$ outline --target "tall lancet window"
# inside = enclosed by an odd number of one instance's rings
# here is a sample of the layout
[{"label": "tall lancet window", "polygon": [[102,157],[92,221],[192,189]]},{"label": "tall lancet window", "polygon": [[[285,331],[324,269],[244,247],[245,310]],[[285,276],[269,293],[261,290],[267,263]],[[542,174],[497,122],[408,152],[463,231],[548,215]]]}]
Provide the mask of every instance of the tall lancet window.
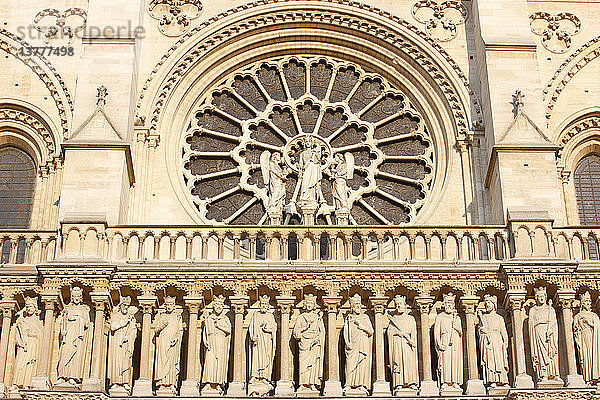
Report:
[{"label": "tall lancet window", "polygon": [[[585,225],[600,225],[600,157],[596,155],[589,155],[582,159],[575,170],[574,179],[580,224]],[[598,259],[598,245],[595,237],[588,237],[587,239],[590,259]]]},{"label": "tall lancet window", "polygon": [[26,229],[30,227],[30,223],[33,203],[36,178],[36,168],[33,159],[25,152],[15,147],[8,146],[0,148],[0,229]]}]

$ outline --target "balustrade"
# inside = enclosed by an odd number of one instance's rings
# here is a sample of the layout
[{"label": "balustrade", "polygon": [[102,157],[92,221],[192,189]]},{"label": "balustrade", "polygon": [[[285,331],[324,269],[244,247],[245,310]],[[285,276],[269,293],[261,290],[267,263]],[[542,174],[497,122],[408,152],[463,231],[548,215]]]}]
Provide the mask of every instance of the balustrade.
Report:
[{"label": "balustrade", "polygon": [[530,224],[510,227],[494,226],[410,227],[294,226],[235,227],[229,226],[203,227],[111,227],[102,232],[96,227],[82,226],[75,228],[72,223],[69,230],[61,233],[50,231],[0,231],[2,251],[0,260],[4,264],[36,264],[59,259],[78,259],[95,258],[118,262],[183,261],[187,262],[257,260],[276,261],[315,261],[322,262],[395,261],[400,262],[437,261],[442,262],[465,261],[496,261],[516,258],[545,257],[584,261],[596,261],[600,259],[599,242],[600,228],[581,226],[546,228]]}]

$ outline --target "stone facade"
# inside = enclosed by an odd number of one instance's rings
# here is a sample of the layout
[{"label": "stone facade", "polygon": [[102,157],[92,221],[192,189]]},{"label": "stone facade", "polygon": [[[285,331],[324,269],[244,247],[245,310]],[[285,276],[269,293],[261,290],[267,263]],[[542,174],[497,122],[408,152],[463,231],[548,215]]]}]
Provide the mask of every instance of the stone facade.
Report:
[{"label": "stone facade", "polygon": [[[15,208],[8,186],[0,188],[0,260],[0,396],[28,399],[93,399],[139,397],[388,397],[485,396],[512,399],[593,399],[600,379],[600,273],[599,248],[600,182],[592,165],[600,152],[600,4],[596,1],[436,0],[61,0],[52,2],[8,0],[0,10],[3,23],[0,33],[0,175],[5,169],[3,151],[11,148],[34,164],[28,212]],[[22,213],[22,225],[4,224],[5,210]]]}]

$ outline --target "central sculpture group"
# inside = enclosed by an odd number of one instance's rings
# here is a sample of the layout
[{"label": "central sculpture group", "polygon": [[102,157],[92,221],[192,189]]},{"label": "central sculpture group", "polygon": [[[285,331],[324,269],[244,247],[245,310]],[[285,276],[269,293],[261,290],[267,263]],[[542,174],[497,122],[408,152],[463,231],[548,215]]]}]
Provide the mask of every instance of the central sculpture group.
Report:
[{"label": "central sculpture group", "polygon": [[[388,358],[393,395],[415,395],[419,386],[417,325],[404,296],[396,295],[388,305],[387,320]],[[301,310],[290,333],[298,345],[298,382],[297,395],[319,395],[324,385],[323,376],[326,333],[323,315],[317,304],[317,296],[306,293],[298,306]],[[55,387],[81,389],[91,324],[89,307],[83,303],[83,290],[73,286],[69,303],[64,306],[59,331],[59,349]],[[365,313],[361,296],[356,293],[349,298],[349,309],[342,328],[345,374],[343,394],[351,396],[364,396],[370,393],[374,329],[369,316]],[[445,293],[433,319],[433,340],[437,358],[438,389],[444,394],[462,394],[463,376],[463,329],[454,293]],[[232,328],[224,295],[215,295],[202,320],[202,341],[205,351],[201,381],[203,395],[223,395],[227,384]],[[508,336],[504,318],[497,313],[497,296],[487,293],[476,309],[482,377],[488,388],[507,389],[509,384]],[[276,351],[278,327],[267,294],[258,297],[258,309],[249,316],[248,335],[250,346],[250,376],[246,392],[251,396],[265,396],[273,392],[273,369]],[[153,321],[155,343],[154,383],[158,394],[174,395],[179,380],[181,347],[185,326],[174,297],[165,297],[163,306]],[[137,307],[131,305],[132,299],[123,295],[110,316],[110,332],[107,374],[110,394],[131,395],[131,389],[134,349],[139,327],[136,321]],[[529,334],[532,363],[538,382],[560,384],[558,356],[558,328],[555,309],[548,300],[545,287],[535,288],[534,303],[529,311]],[[16,352],[13,384],[16,389],[29,388],[37,368],[44,328],[40,319],[36,298],[27,297],[16,321]],[[581,295],[581,311],[573,318],[574,337],[579,353],[580,365],[585,382],[594,383],[600,378],[600,319],[591,309],[591,298],[588,292]]]}]

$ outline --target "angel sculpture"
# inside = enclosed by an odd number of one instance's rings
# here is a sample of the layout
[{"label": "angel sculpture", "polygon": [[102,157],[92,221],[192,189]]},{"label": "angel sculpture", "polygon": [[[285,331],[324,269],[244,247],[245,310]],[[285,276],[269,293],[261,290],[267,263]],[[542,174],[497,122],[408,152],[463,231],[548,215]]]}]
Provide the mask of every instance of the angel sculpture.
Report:
[{"label": "angel sculpture", "polygon": [[332,188],[335,209],[349,212],[349,191],[348,180],[353,179],[354,171],[354,156],[350,153],[340,154],[342,153],[337,153],[334,158],[331,168],[331,178],[333,182],[333,190]]},{"label": "angel sculpture", "polygon": [[260,163],[263,180],[267,188],[268,196],[267,212],[269,216],[274,223],[278,223],[282,215],[286,195],[285,184],[289,172],[288,168],[284,165],[279,152],[270,153],[266,150],[260,155]]}]

